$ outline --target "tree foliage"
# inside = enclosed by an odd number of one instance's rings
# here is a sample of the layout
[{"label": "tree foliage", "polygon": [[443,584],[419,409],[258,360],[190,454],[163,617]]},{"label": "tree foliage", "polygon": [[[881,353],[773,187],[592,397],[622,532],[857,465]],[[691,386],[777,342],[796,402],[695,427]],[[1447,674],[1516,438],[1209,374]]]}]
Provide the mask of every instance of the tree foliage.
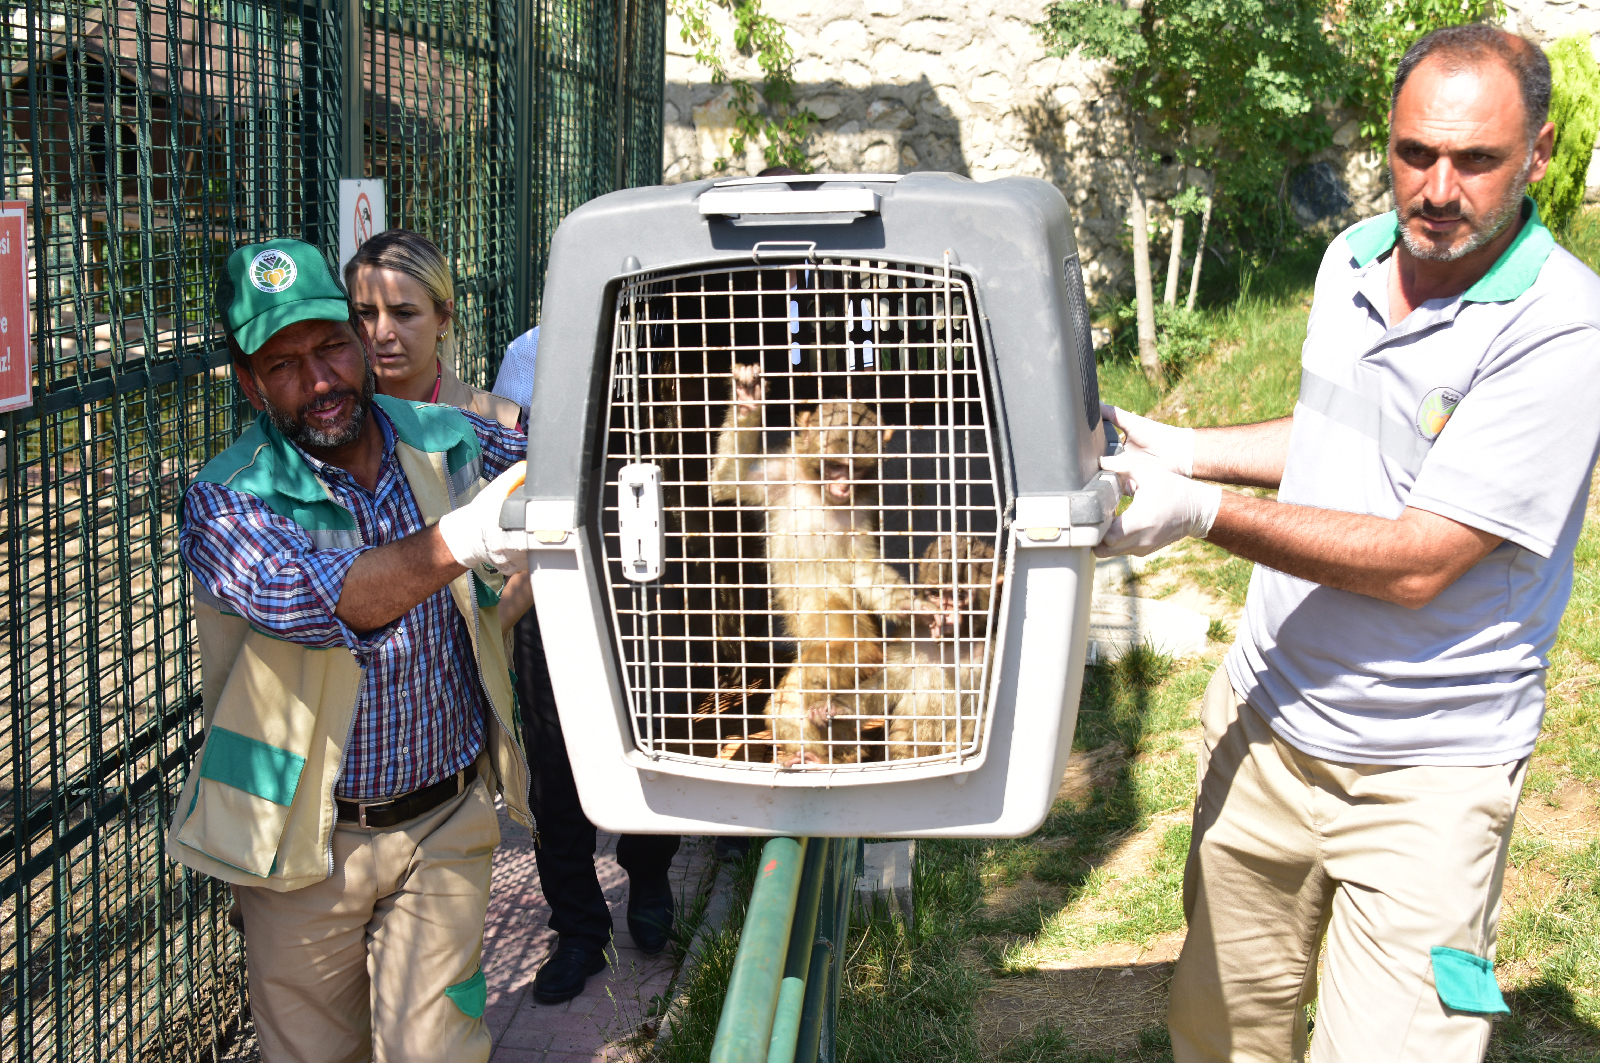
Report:
[{"label": "tree foliage", "polygon": [[794,54],[782,24],[762,11],[760,0],[714,0],[734,17],[734,48],[742,54],[754,56],[763,75],[759,89],[747,79],[731,76],[724,61],[722,43],[710,21],[710,0],[669,0],[669,10],[681,19],[680,39],[696,48],[696,61],[710,72],[713,85],[731,85],[735,131],[728,144],[728,156],[718,158],[713,165],[719,170],[727,168],[730,158],[743,156],[750,141],[760,143],[768,166],[782,165],[803,171],[808,167],[804,143],[817,119],[808,109],[796,106],[793,74]]},{"label": "tree foliage", "polygon": [[1314,0],[1146,0],[1140,8],[1125,7],[1120,0],[1055,0],[1035,28],[1055,55],[1079,49],[1085,57],[1111,61],[1110,75],[1125,105],[1146,127],[1133,148],[1147,157],[1153,144],[1165,144],[1183,162],[1211,170],[1228,205],[1219,215],[1234,226],[1236,238],[1265,229],[1277,234],[1283,227],[1281,188],[1291,159],[1325,148],[1332,134],[1316,107],[1342,90],[1343,62],[1337,43],[1325,29],[1325,7]]},{"label": "tree foliage", "polygon": [[1560,39],[1546,50],[1552,72],[1552,95],[1549,118],[1556,128],[1555,149],[1545,177],[1528,190],[1539,205],[1542,219],[1552,230],[1563,230],[1581,207],[1586,189],[1586,177],[1600,124],[1600,67],[1595,63],[1587,36],[1575,35]]},{"label": "tree foliage", "polygon": [[1489,16],[1489,0],[1347,0],[1336,30],[1344,49],[1346,85],[1343,94],[1346,105],[1357,111],[1361,133],[1375,152],[1387,151],[1390,92],[1396,68],[1406,49],[1423,34],[1444,26],[1482,21]]}]

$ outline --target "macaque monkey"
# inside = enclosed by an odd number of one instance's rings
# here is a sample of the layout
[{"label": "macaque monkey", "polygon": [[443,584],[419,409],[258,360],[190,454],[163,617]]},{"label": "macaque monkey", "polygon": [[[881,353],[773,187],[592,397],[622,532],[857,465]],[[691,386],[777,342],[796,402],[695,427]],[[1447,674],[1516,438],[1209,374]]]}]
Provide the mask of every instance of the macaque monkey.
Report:
[{"label": "macaque monkey", "polygon": [[921,592],[909,639],[888,643],[876,694],[863,698],[864,712],[887,716],[888,760],[899,760],[944,754],[972,740],[984,671],[995,552],[981,537],[940,536],[930,545],[917,565],[916,582]]},{"label": "macaque monkey", "polygon": [[[860,402],[825,402],[796,416],[794,436],[786,448],[773,454],[766,451],[759,407],[766,392],[759,365],[733,365],[733,401],[727,413],[712,470],[711,498],[762,508],[766,516],[765,546],[772,604],[797,646],[797,663],[775,689],[769,708],[779,763],[807,763],[856,758],[860,753],[827,745],[836,728],[835,717],[859,715],[859,692],[882,666],[882,620],[903,624],[916,596],[897,571],[881,560],[876,509],[879,453],[894,430],[881,430],[874,409]],[[836,727],[854,733],[858,721],[840,721]]]}]

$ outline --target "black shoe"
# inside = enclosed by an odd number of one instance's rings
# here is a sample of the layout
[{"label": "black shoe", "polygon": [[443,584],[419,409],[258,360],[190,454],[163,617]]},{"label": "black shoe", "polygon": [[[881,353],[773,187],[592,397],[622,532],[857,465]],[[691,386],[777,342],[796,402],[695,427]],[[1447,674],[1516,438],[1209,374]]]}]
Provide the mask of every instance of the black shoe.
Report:
[{"label": "black shoe", "polygon": [[561,1003],[577,996],[583,991],[587,978],[605,969],[607,964],[602,945],[585,939],[573,939],[559,938],[554,951],[537,972],[533,984],[533,996],[538,1003],[549,1005]]},{"label": "black shoe", "polygon": [[635,946],[646,955],[651,956],[661,953],[669,943],[674,920],[674,899],[669,879],[663,878],[659,883],[647,885],[631,881],[627,914],[627,924]]}]

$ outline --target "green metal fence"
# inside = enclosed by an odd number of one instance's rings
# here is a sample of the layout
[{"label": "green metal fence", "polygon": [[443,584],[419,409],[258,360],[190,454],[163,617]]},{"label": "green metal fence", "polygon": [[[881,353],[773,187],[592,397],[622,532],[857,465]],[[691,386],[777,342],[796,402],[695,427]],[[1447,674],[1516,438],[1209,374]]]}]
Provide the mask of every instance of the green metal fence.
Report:
[{"label": "green metal fence", "polygon": [[844,975],[845,951],[862,841],[854,838],[774,838],[764,844],[709,1063],[835,1063],[838,1003]]},{"label": "green metal fence", "polygon": [[164,858],[162,832],[199,736],[198,668],[185,576],[176,551],[177,503],[193,473],[234,438],[243,417],[208,303],[209,278],[235,244],[290,233],[335,248],[338,177],[385,177],[389,220],[436,237],[457,271],[466,379],[487,381],[509,339],[535,319],[548,236],[567,209],[620,185],[655,181],[659,172],[663,0],[328,0],[324,3],[230,0],[38,1],[0,11],[0,65],[6,97],[0,137],[0,198],[27,204],[34,405],[0,416],[0,562],[7,606],[0,633],[0,1060],[174,1060],[207,1058],[238,1029],[244,1004],[241,940],[226,926],[227,889]]}]

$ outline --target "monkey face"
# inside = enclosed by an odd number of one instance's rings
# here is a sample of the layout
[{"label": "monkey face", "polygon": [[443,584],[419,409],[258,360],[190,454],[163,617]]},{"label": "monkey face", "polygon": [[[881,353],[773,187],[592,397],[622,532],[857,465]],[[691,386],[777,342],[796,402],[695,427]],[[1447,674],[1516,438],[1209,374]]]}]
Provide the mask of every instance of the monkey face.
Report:
[{"label": "monkey face", "polygon": [[881,444],[892,435],[892,430],[882,431],[873,408],[863,403],[821,403],[815,411],[803,411],[796,418],[797,434],[793,448],[798,456],[819,456],[817,476],[822,481],[824,501],[832,506],[851,503],[862,485],[876,479],[874,472]]},{"label": "monkey face", "polygon": [[974,636],[981,637],[986,631],[994,569],[994,550],[978,536],[956,536],[954,545],[948,536],[937,537],[925,550],[916,568],[916,581],[923,589],[922,599],[933,618],[932,623],[936,635],[952,635],[963,627],[963,620],[968,621]]},{"label": "monkey face", "polygon": [[868,466],[878,458],[883,444],[892,438],[894,430],[881,428],[876,414],[870,405],[858,402],[824,402],[814,410],[803,411],[797,415],[795,423],[797,431],[794,447],[796,453],[819,454],[831,459],[846,458],[859,466]]},{"label": "monkey face", "polygon": [[857,482],[871,479],[871,468],[870,463],[839,459],[827,455],[820,462],[825,502],[836,505],[849,503],[857,487]]}]

